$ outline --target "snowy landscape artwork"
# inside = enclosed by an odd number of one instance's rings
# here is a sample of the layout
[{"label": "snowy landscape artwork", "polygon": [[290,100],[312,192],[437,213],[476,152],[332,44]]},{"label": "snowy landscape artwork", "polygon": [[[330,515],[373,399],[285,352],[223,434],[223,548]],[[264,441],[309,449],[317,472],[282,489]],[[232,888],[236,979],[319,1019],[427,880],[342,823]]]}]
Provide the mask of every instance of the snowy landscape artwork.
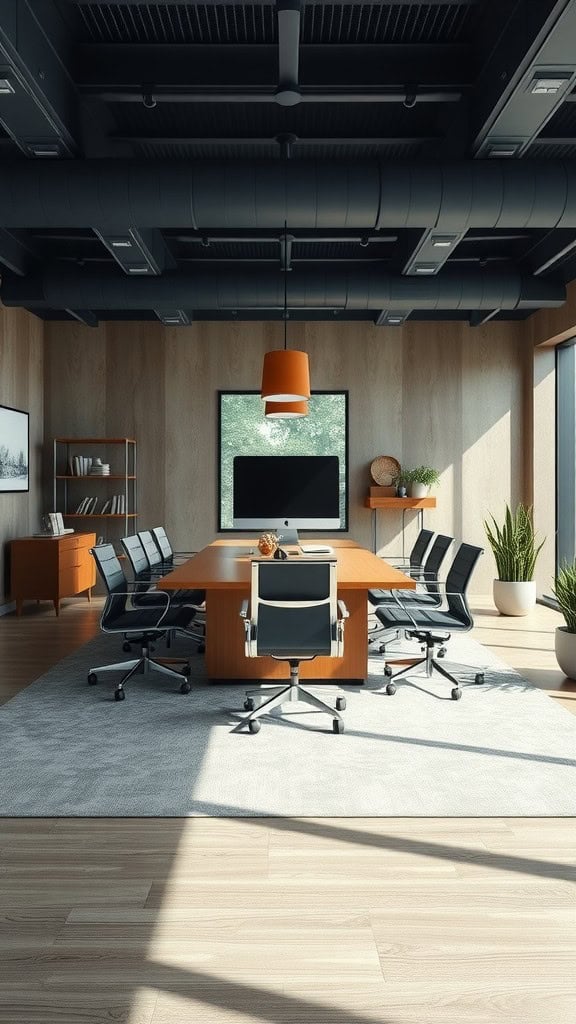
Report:
[{"label": "snowy landscape artwork", "polygon": [[29,417],[28,413],[8,407],[0,406],[0,492],[6,492],[29,491]]}]

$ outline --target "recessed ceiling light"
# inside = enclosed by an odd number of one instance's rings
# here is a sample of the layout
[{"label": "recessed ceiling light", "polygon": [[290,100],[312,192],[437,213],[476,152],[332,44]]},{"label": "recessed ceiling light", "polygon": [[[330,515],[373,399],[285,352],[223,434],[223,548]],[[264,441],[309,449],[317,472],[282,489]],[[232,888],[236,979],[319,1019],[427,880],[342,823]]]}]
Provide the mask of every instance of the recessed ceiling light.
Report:
[{"label": "recessed ceiling light", "polygon": [[438,248],[448,248],[453,244],[455,240],[455,236],[449,235],[433,235],[431,239],[433,247]]},{"label": "recessed ceiling light", "polygon": [[392,324],[399,324],[402,322],[403,318],[400,316],[395,317],[389,316],[387,319],[387,323]]},{"label": "recessed ceiling light", "polygon": [[417,274],[432,274],[436,273],[439,268],[436,264],[428,263],[419,263],[414,265],[414,272]]},{"label": "recessed ceiling light", "polygon": [[33,155],[37,157],[58,157],[60,153],[59,146],[57,143],[47,143],[45,144],[41,143],[39,144],[30,144],[29,148]]},{"label": "recessed ceiling light", "polygon": [[14,94],[15,90],[12,84],[8,78],[0,78],[0,95],[9,95]]},{"label": "recessed ceiling light", "polygon": [[132,247],[132,241],[127,238],[119,238],[115,239],[111,239],[110,243],[113,248],[127,248]]},{"label": "recessed ceiling light", "polygon": [[127,272],[131,274],[147,274],[151,268],[146,264],[134,264],[126,267]]},{"label": "recessed ceiling light", "polygon": [[567,86],[572,76],[570,72],[562,73],[563,72],[556,73],[551,71],[549,74],[542,72],[536,75],[530,83],[529,90],[532,94],[539,95],[555,95]]},{"label": "recessed ceiling light", "polygon": [[489,147],[488,156],[489,158],[510,157],[514,157],[517,153],[520,146],[516,143],[509,144],[494,144]]}]

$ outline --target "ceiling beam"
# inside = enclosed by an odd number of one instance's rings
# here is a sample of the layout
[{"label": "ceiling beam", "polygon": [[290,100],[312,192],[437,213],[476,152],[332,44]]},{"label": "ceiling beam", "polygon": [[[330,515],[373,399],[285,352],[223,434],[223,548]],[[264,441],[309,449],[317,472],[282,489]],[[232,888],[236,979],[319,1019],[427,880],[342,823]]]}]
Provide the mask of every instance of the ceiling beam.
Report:
[{"label": "ceiling beam", "polygon": [[90,310],[83,310],[67,308],[64,311],[80,323],[86,326],[93,327],[98,327],[99,321],[95,313]]},{"label": "ceiling beam", "polygon": [[[159,90],[215,88],[276,88],[278,72],[278,47],[265,44],[205,45],[159,44],[80,45],[75,48],[74,77],[80,90],[91,94],[126,88],[140,88],[147,83]],[[468,85],[473,81],[475,62],[471,47],[459,44],[313,45],[301,44],[299,62],[300,85],[306,88],[337,88],[360,87],[399,88],[409,84],[421,87],[455,87]]]},{"label": "ceiling beam", "polygon": [[11,232],[4,229],[0,229],[0,263],[9,270],[18,275],[23,276],[31,270],[33,265],[36,260],[36,254],[31,246],[29,246],[23,242]]},{"label": "ceiling beam", "polygon": [[538,3],[517,4],[508,22],[478,79],[474,94],[476,115],[472,125],[472,153],[478,157],[520,157],[553,115],[572,88],[576,79],[576,57],[574,46],[576,35],[576,0],[542,0]]},{"label": "ceiling beam", "polygon": [[94,232],[122,270],[129,275],[159,275],[165,270],[175,268],[176,264],[160,230],[156,229],[140,229],[133,227],[124,227],[117,230],[102,230],[94,228]]},{"label": "ceiling beam", "polygon": [[484,325],[496,316],[501,311],[498,309],[492,309],[494,310],[475,311],[470,314],[469,323],[471,327],[478,327]]},{"label": "ceiling beam", "polygon": [[[242,6],[275,7],[278,0],[210,0],[210,6]],[[123,7],[131,6],[154,7],[166,7],[166,0],[114,0],[114,6]],[[110,0],[72,0],[74,6],[109,6]],[[170,0],[171,6],[206,6],[206,0]],[[455,0],[427,0],[427,6],[440,8],[454,5]],[[458,5],[464,7],[477,6],[483,0],[457,0]],[[307,6],[325,6],[328,0],[306,0]],[[366,0],[346,0],[346,6],[365,6]],[[405,6],[406,0],[386,0],[387,6]]]},{"label": "ceiling beam", "polygon": [[30,0],[0,0],[0,78],[8,80],[9,89],[0,96],[0,122],[26,156],[41,158],[77,155],[78,113],[78,99],[74,84],[67,69],[69,54],[64,25],[55,4],[50,0],[45,0],[41,5]]}]

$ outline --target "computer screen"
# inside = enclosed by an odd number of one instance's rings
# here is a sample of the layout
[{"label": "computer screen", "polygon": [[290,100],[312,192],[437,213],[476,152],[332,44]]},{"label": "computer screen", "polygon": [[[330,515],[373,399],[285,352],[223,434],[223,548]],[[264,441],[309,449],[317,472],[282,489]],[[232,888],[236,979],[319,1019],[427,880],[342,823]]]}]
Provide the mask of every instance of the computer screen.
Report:
[{"label": "computer screen", "polygon": [[335,456],[235,456],[233,464],[233,527],[239,529],[300,529],[338,529],[340,525],[340,499],[339,458]]}]

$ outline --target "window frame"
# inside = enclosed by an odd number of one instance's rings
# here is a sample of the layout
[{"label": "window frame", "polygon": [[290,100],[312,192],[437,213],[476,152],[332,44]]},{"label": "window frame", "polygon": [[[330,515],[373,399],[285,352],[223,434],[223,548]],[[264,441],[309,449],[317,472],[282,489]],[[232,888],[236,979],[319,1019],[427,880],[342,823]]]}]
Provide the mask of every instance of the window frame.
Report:
[{"label": "window frame", "polygon": [[[222,447],[221,442],[222,420],[222,397],[232,395],[261,395],[257,389],[233,389],[227,388],[217,390],[217,497],[216,524],[217,532],[221,534],[241,534],[247,531],[232,527],[222,527],[221,522],[222,476]],[[310,395],[340,395],[344,397],[344,415],[345,437],[344,443],[345,461],[344,486],[345,486],[344,523],[338,529],[326,531],[298,529],[298,534],[339,533],[347,533],[349,529],[349,389],[313,389]]]},{"label": "window frame", "polygon": [[557,572],[566,561],[572,562],[576,557],[576,339],[570,339],[556,347],[555,358],[556,382],[556,455],[555,478],[556,529],[555,534],[555,563]]}]

